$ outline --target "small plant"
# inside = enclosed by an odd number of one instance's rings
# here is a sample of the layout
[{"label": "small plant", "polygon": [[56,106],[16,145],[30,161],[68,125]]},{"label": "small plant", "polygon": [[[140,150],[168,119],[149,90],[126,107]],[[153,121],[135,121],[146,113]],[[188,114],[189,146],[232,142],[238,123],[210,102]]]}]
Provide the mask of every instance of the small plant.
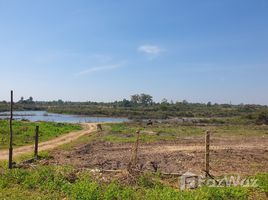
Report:
[{"label": "small plant", "polygon": [[152,181],[151,177],[148,176],[150,175],[145,175],[147,174],[143,175],[138,178],[138,182],[139,186],[146,188],[154,188],[156,185],[154,181]]},{"label": "small plant", "polygon": [[97,200],[101,199],[101,193],[99,185],[96,183],[88,181],[80,181],[76,183],[72,186],[71,193],[71,198],[75,200]]}]

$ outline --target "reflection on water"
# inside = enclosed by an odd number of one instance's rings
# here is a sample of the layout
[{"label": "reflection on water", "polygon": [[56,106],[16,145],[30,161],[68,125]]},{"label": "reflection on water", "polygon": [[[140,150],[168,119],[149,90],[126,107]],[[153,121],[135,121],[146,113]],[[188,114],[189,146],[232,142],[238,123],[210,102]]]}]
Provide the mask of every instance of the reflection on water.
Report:
[{"label": "reflection on water", "polygon": [[[85,116],[73,115],[59,114],[49,113],[45,111],[14,111],[14,119],[19,120],[25,119],[31,121],[45,121],[60,122],[65,123],[63,122],[72,123],[92,122],[125,122],[129,120],[126,118],[121,118],[101,117],[93,117]],[[0,119],[4,119],[9,117],[10,113],[8,112],[1,112],[0,115]]]}]

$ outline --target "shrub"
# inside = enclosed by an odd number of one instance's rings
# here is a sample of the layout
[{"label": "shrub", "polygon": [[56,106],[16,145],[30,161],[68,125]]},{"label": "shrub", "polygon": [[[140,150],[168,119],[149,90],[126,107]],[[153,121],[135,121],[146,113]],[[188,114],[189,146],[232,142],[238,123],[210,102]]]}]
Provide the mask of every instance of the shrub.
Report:
[{"label": "shrub", "polygon": [[75,183],[72,187],[71,192],[71,198],[75,200],[96,200],[101,199],[100,190],[98,184],[93,182],[87,181],[83,180],[85,181],[79,181]]},{"label": "shrub", "polygon": [[116,183],[112,183],[108,185],[103,194],[103,199],[106,200],[136,200],[137,198],[136,191],[135,191],[129,187],[125,187],[121,186]]},{"label": "shrub", "polygon": [[264,124],[268,125],[268,112],[262,112],[258,114],[257,121],[258,124]]},{"label": "shrub", "polygon": [[249,192],[247,188],[235,187],[225,187],[223,188],[202,188],[201,191],[202,192],[205,199],[210,200],[247,200],[249,197]]},{"label": "shrub", "polygon": [[156,186],[155,182],[152,181],[148,175],[142,175],[144,176],[140,176],[138,180],[139,187],[140,186],[146,188],[152,188]]},{"label": "shrub", "polygon": [[253,178],[257,179],[257,183],[259,188],[264,192],[268,194],[268,173],[261,173],[259,174],[258,174]]}]

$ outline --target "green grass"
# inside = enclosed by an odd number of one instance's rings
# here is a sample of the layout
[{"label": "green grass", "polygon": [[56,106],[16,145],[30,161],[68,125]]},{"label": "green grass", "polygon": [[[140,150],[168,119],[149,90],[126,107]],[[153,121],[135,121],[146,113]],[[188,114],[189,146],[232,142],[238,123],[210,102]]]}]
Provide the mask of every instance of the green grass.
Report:
[{"label": "green grass", "polygon": [[225,137],[234,136],[248,137],[253,136],[268,136],[268,126],[246,125],[231,125],[209,126],[196,126],[192,125],[184,126],[177,124],[171,124],[159,123],[152,126],[144,126],[144,124],[138,123],[120,123],[116,124],[105,124],[103,134],[99,137],[101,140],[118,143],[133,142],[136,140],[136,131],[141,130],[140,139],[143,142],[152,142],[164,140],[173,140],[181,138],[190,137],[201,137],[205,134],[206,130],[211,130],[214,136],[221,136]]},{"label": "green grass", "polygon": [[261,174],[257,174],[254,178],[255,178],[259,181],[257,183],[260,189],[264,192],[268,194],[268,176],[266,172],[266,174],[264,173],[259,173]]},{"label": "green grass", "polygon": [[[73,131],[80,130],[82,129],[80,125],[78,124],[61,123],[49,122],[37,122],[17,121],[13,121],[13,134],[14,136],[13,141],[14,147],[17,147],[32,144],[34,143],[35,133],[35,128],[38,124],[39,128],[39,140],[41,141],[45,141],[59,136],[66,133]],[[0,149],[4,149],[8,148],[9,136],[9,121],[7,120],[0,120]]]},{"label": "green grass", "polygon": [[214,128],[215,131],[217,135],[230,136],[230,135],[243,136],[263,136],[267,135],[268,137],[268,126],[247,125],[231,125],[229,126],[221,126]]},{"label": "green grass", "polygon": [[101,136],[101,139],[105,141],[121,143],[128,142],[134,142],[136,139],[136,131],[141,131],[140,138],[141,142],[153,142],[161,140],[173,140],[179,137],[192,136],[199,136],[203,134],[205,130],[201,127],[189,126],[173,126],[163,124],[151,127],[142,127],[140,124],[136,123],[119,123],[117,124],[105,124],[104,127],[104,133],[106,133]]},{"label": "green grass", "polygon": [[63,199],[61,196],[55,193],[54,194],[46,193],[41,193],[38,191],[30,191],[26,190],[22,187],[19,186],[15,188],[8,188],[0,189],[0,199],[5,200],[30,200],[28,199],[37,200],[46,200],[59,199]]},{"label": "green grass", "polygon": [[72,167],[64,166],[39,166],[35,168],[26,169],[0,170],[0,199],[29,199],[29,197],[33,199],[61,199],[88,200],[133,200],[156,200],[190,200],[194,199],[199,200],[246,200],[250,198],[253,199],[264,199],[267,186],[268,173],[260,174],[255,177],[262,184],[257,188],[230,187],[216,188],[203,187],[199,189],[188,191],[180,191],[179,189],[167,186],[160,182],[158,177],[153,177],[156,175],[146,174],[139,177],[138,178],[137,184],[132,185],[122,184],[114,180],[109,183],[104,183],[93,179],[93,175],[86,171],[78,173]]}]

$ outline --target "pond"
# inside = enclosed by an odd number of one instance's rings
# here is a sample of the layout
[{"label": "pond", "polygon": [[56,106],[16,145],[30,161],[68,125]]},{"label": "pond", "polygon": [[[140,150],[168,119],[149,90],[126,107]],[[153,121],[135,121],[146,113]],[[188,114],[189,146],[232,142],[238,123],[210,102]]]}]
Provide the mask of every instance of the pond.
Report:
[{"label": "pond", "polygon": [[[129,120],[127,118],[123,118],[103,117],[94,117],[77,115],[57,114],[53,113],[49,113],[45,111],[14,111],[13,114],[13,119],[16,120],[27,120],[35,122],[36,121],[48,121],[52,122],[69,123],[74,123],[93,122],[125,122]],[[9,112],[0,112],[0,119],[4,119],[9,118],[10,114]]]}]

